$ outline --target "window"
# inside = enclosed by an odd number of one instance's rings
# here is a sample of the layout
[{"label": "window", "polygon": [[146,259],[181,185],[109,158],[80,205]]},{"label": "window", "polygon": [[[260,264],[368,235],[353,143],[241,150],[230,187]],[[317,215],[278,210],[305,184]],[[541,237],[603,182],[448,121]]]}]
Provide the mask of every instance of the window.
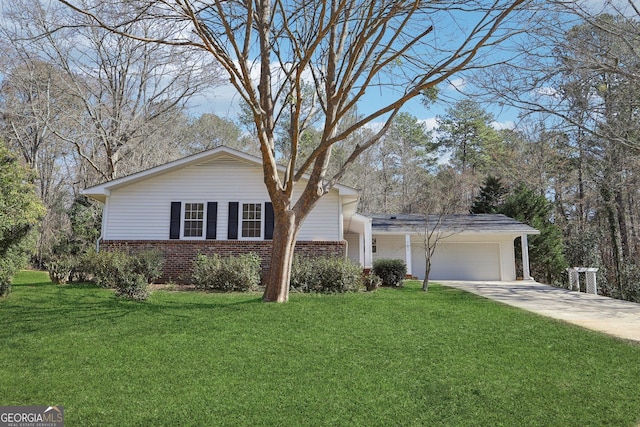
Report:
[{"label": "window", "polygon": [[376,238],[372,238],[372,253],[377,253],[377,242]]},{"label": "window", "polygon": [[241,236],[244,238],[261,238],[262,216],[262,205],[259,203],[244,203],[242,206],[242,222],[241,229],[242,231]]},{"label": "window", "polygon": [[183,233],[184,237],[203,237],[204,219],[204,203],[184,203],[184,222]]}]

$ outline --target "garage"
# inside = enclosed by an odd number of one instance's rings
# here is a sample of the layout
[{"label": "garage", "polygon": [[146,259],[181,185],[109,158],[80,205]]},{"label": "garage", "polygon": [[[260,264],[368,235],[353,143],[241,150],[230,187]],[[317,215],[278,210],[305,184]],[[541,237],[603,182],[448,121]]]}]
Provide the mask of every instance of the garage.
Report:
[{"label": "garage", "polygon": [[[501,280],[501,274],[500,267],[501,263],[500,256],[500,245],[497,243],[478,243],[470,242],[468,243],[443,243],[437,246],[432,263],[432,270],[429,278],[436,280],[469,280],[496,281]],[[420,277],[424,277],[424,273]]]},{"label": "garage", "polygon": [[[517,275],[528,278],[528,253],[526,249],[527,235],[540,233],[536,229],[503,215],[483,214],[481,215],[452,215],[435,218],[416,215],[371,215],[372,223],[373,261],[383,258],[400,259],[405,260],[409,274],[419,279],[425,278],[425,235],[435,227],[436,232],[431,234],[431,245],[436,240],[430,280],[503,281],[515,280]],[[516,272],[514,242],[517,237],[523,237],[523,264],[527,270]]]}]

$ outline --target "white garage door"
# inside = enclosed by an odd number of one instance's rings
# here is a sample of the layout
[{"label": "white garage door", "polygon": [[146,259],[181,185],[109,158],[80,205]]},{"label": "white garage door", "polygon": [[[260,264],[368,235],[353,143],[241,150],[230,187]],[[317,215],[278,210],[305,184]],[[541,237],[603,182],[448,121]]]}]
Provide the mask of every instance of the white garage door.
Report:
[{"label": "white garage door", "polygon": [[495,280],[501,280],[500,267],[500,248],[498,243],[441,243],[436,247],[436,251],[432,264],[432,269],[430,279],[435,280],[474,280],[478,281]]}]

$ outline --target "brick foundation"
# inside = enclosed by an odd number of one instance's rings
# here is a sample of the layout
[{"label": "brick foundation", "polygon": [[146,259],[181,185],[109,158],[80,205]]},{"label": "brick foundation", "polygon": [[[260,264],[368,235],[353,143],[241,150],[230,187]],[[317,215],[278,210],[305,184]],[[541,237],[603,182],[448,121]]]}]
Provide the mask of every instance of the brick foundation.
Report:
[{"label": "brick foundation", "polygon": [[[270,265],[270,257],[272,250],[272,241],[217,240],[104,240],[100,246],[101,250],[122,250],[130,253],[134,253],[145,250],[158,250],[163,254],[165,261],[162,277],[157,281],[161,283],[171,281],[181,283],[190,282],[193,261],[198,254],[211,255],[216,253],[222,256],[233,256],[252,252],[257,254],[262,260],[262,268],[263,274],[267,271]],[[333,256],[344,257],[346,253],[346,241],[297,241],[295,249],[296,254],[307,256]]]}]

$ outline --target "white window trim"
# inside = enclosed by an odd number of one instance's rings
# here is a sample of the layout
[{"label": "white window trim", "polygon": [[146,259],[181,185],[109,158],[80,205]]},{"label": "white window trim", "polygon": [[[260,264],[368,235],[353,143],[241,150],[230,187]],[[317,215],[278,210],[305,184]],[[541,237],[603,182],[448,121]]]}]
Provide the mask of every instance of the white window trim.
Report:
[{"label": "white window trim", "polygon": [[[182,201],[181,211],[180,234],[180,240],[205,240],[207,231],[206,229],[207,225],[207,209],[208,203],[200,201]],[[202,236],[184,236],[185,228],[185,212],[187,204],[203,204],[203,219]]]},{"label": "white window trim", "polygon": [[[264,201],[239,201],[238,214],[238,240],[251,241],[263,241],[265,233],[265,205]],[[261,206],[260,231],[260,237],[243,237],[242,233],[243,219],[242,217],[243,213],[243,209],[245,204],[253,204]]]}]

